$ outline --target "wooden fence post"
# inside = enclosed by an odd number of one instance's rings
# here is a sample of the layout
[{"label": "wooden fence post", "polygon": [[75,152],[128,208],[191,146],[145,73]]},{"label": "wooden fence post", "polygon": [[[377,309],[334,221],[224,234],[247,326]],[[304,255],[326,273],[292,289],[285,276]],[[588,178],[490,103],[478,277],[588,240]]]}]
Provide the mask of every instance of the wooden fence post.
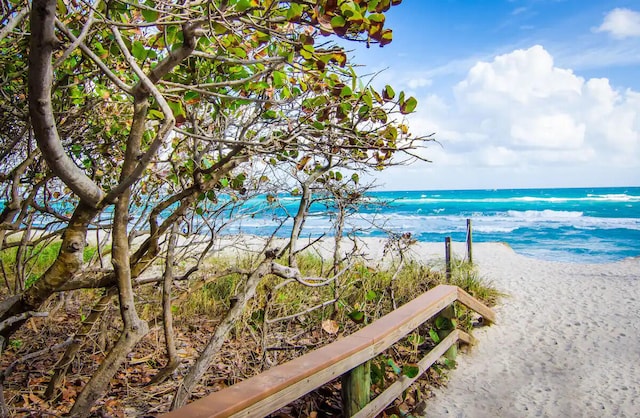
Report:
[{"label": "wooden fence post", "polygon": [[467,218],[467,248],[468,260],[470,264],[473,264],[472,243],[472,222],[470,218]]},{"label": "wooden fence post", "polygon": [[[445,319],[446,327],[437,330],[437,333],[441,341],[446,337],[452,332],[456,329],[452,320],[456,320],[457,318],[454,305],[450,305],[442,310],[439,317]],[[445,352],[444,356],[450,360],[455,361],[457,356],[457,343],[455,343]],[[441,321],[436,320],[436,324]]]},{"label": "wooden fence post", "polygon": [[447,279],[451,279],[451,275],[452,271],[451,266],[451,237],[445,237],[445,253],[446,273],[446,277]]},{"label": "wooden fence post", "polygon": [[345,417],[350,417],[354,415],[366,406],[370,402],[371,373],[370,360],[354,368],[342,376],[342,394],[343,412]]}]

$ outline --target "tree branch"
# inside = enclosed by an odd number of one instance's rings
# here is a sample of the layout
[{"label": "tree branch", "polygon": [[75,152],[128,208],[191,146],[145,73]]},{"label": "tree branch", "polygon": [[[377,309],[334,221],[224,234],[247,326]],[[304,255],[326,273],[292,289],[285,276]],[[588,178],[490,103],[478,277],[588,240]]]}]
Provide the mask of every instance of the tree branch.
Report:
[{"label": "tree branch", "polygon": [[93,208],[97,208],[103,199],[103,192],[73,161],[66,153],[61,143],[53,113],[51,98],[51,91],[53,80],[52,65],[51,61],[54,48],[58,42],[54,34],[55,13],[57,4],[56,0],[34,0],[31,15],[31,34],[29,60],[28,86],[30,115],[36,140],[40,149],[50,168],[80,199]]}]

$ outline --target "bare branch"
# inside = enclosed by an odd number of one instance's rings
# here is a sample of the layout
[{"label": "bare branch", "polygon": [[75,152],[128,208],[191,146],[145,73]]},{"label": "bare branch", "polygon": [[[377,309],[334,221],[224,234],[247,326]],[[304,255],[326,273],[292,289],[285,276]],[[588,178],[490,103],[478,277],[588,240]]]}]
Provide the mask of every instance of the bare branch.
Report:
[{"label": "bare branch", "polygon": [[0,29],[0,40],[4,39],[7,35],[13,31],[17,25],[19,25],[29,12],[30,10],[28,3],[19,10],[5,26]]},{"label": "bare branch", "polygon": [[285,266],[279,264],[274,261],[271,264],[271,273],[282,278],[289,279],[294,279],[299,283],[308,287],[320,287],[325,286],[336,280],[351,268],[353,264],[350,264],[344,268],[332,277],[328,278],[314,277],[303,277],[303,276],[299,269]]}]

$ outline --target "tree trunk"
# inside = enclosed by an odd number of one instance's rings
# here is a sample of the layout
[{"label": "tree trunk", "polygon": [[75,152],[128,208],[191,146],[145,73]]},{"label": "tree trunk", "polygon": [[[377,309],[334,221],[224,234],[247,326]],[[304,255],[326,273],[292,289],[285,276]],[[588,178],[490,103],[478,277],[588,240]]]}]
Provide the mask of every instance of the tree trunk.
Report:
[{"label": "tree trunk", "polygon": [[72,362],[85,341],[89,333],[100,318],[107,309],[111,300],[116,293],[115,288],[110,288],[94,306],[91,312],[82,324],[74,337],[73,342],[68,346],[63,355],[57,363],[54,369],[54,373],[48,385],[44,395],[46,399],[53,400],[58,394],[58,390],[68,370],[69,366]]},{"label": "tree trunk", "polygon": [[167,253],[164,276],[162,301],[163,305],[163,323],[165,339],[165,343],[167,350],[167,356],[168,360],[166,365],[155,375],[149,383],[149,385],[160,383],[170,376],[180,363],[176,348],[173,327],[173,319],[171,309],[171,289],[173,285],[173,267],[177,237],[177,224],[174,224],[167,249]]},{"label": "tree trunk", "polygon": [[[130,262],[130,255],[127,228],[130,213],[129,209],[131,190],[127,188],[117,200],[114,211],[112,249],[112,262],[117,281],[121,316],[123,321],[123,331],[115,345],[81,392],[70,412],[70,416],[79,417],[88,416],[94,403],[105,392],[110,381],[134,347],[149,331],[148,324],[139,318],[135,307]],[[125,159],[121,174],[121,180],[128,177],[134,169],[139,152],[148,106],[147,99],[141,99],[134,104],[134,118],[127,144]]]},{"label": "tree trunk", "polygon": [[[60,251],[55,261],[41,277],[18,297],[9,299],[0,304],[0,321],[28,311],[36,311],[59,288],[73,277],[82,268],[87,226],[97,214],[97,210],[80,203],[76,209],[63,235]],[[18,321],[1,332],[0,336],[8,339],[25,321]]]}]

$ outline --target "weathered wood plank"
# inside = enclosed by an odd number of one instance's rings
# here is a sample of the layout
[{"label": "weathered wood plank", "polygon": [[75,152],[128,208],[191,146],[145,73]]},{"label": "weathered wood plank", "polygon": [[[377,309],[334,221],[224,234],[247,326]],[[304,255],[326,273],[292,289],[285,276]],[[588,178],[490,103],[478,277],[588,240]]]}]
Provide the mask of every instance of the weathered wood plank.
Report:
[{"label": "weathered wood plank", "polygon": [[457,286],[439,285],[379,319],[372,324],[353,334],[365,337],[372,338],[374,342],[374,351],[377,355],[382,352],[426,321],[438,313],[456,300],[457,294]]},{"label": "weathered wood plank", "polygon": [[462,289],[456,287],[457,291],[457,300],[464,305],[478,313],[486,320],[490,323],[496,323],[496,317],[494,311],[487,307],[479,301],[470,295]]},{"label": "weathered wood plank", "polygon": [[[236,413],[230,414],[222,413],[206,415],[206,417],[230,417],[234,418],[243,417],[262,417],[283,407],[311,391],[323,385],[340,376],[347,371],[361,364],[374,356],[370,346],[365,349],[332,365],[328,366],[324,369],[317,372],[304,380],[280,390],[248,407]],[[223,391],[213,393],[211,396],[220,393],[223,398],[227,395]],[[175,417],[192,418],[192,416],[179,414]]]}]

